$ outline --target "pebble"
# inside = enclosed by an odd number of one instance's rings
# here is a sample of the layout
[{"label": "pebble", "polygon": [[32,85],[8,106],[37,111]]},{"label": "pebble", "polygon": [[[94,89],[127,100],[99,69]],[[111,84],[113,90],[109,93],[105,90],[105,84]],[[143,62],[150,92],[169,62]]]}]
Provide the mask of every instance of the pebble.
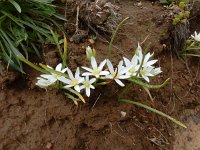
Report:
[{"label": "pebble", "polygon": [[142,5],[142,2],[138,2],[137,5],[139,7],[143,6]]}]

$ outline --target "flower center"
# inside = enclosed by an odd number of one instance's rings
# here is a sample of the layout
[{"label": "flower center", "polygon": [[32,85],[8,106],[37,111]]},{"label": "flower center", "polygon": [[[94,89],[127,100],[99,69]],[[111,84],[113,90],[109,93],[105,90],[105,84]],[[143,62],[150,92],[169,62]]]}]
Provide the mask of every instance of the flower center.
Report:
[{"label": "flower center", "polygon": [[146,71],[145,70],[141,70],[141,74],[144,75],[146,74]]},{"label": "flower center", "polygon": [[78,82],[76,79],[72,79],[74,80],[71,80],[71,84],[74,86],[75,86],[79,83]]},{"label": "flower center", "polygon": [[135,73],[135,69],[133,68],[132,68],[128,71],[132,74]]},{"label": "flower center", "polygon": [[53,74],[53,77],[57,79],[59,79],[57,78],[61,76],[57,74]]},{"label": "flower center", "polygon": [[94,75],[97,75],[101,72],[97,69],[95,69],[93,72]]},{"label": "flower center", "polygon": [[90,82],[88,81],[85,82],[85,87],[88,88],[90,87]]}]

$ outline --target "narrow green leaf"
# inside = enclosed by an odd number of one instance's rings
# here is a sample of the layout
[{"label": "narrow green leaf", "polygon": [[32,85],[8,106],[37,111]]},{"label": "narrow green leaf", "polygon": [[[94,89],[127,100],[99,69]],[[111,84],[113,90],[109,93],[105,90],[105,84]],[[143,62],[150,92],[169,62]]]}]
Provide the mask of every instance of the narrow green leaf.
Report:
[{"label": "narrow green leaf", "polygon": [[130,79],[126,79],[131,82],[139,85],[143,87],[145,87],[151,89],[158,89],[163,87],[167,84],[170,79],[169,77],[166,81],[165,79],[165,82],[160,85],[151,85],[143,82],[137,79],[129,78]]},{"label": "narrow green leaf", "polygon": [[49,72],[37,66],[31,62],[29,61],[21,55],[18,55],[18,57],[21,61],[25,63],[34,69],[42,73],[48,74]]},{"label": "narrow green leaf", "polygon": [[74,90],[70,88],[65,89],[67,90],[79,97],[82,102],[85,103],[85,101],[81,94]]},{"label": "narrow green leaf", "polygon": [[48,72],[57,74],[58,75],[68,78],[68,75],[64,73],[60,72],[50,68],[43,64],[39,64],[40,66]]},{"label": "narrow green leaf", "polygon": [[20,14],[21,12],[21,8],[19,4],[13,0],[8,0],[16,9]]},{"label": "narrow green leaf", "polygon": [[136,105],[136,106],[144,108],[159,115],[168,119],[180,126],[184,128],[186,128],[188,127],[179,121],[164,113],[160,111],[148,106],[141,103],[125,99],[121,99],[118,101],[123,102]]}]

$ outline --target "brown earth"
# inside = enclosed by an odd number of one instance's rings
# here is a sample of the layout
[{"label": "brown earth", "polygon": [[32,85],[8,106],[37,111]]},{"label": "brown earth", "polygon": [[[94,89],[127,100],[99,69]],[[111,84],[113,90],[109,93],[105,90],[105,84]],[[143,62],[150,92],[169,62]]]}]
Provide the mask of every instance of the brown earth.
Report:
[{"label": "brown earth", "polygon": [[[8,82],[2,88],[0,92],[0,150],[41,150],[45,149],[60,150],[85,150],[146,150],[169,149],[182,150],[181,146],[185,143],[187,146],[187,141],[182,140],[188,129],[182,129],[166,119],[147,111],[129,104],[122,104],[117,101],[121,88],[113,84],[102,87],[98,87],[88,100],[86,104],[81,104],[77,107],[59,91],[53,90],[46,91],[33,86],[39,73],[27,67],[26,71],[28,76],[22,76]],[[125,17],[130,17],[115,40],[112,57],[114,65],[124,56],[131,58],[137,45],[137,41],[142,42],[149,34],[149,37],[143,46],[148,45],[151,41],[151,48],[155,53],[155,58],[158,58],[159,64],[162,68],[163,72],[157,79],[152,79],[152,84],[161,83],[170,76],[171,82],[164,88],[157,90],[150,90],[152,96],[155,101],[151,101],[147,93],[141,87],[137,86],[132,87],[126,95],[126,98],[132,99],[150,106],[162,111],[173,117],[183,121],[192,130],[199,126],[192,126],[188,112],[196,109],[199,104],[200,92],[199,61],[198,59],[191,58],[183,61],[175,55],[163,48],[163,44],[168,42],[166,38],[168,29],[171,24],[165,19],[166,11],[160,4],[147,1],[143,1],[141,7],[136,1],[124,0],[117,3],[120,7],[120,13]],[[74,69],[78,66],[87,65],[84,47],[90,43],[77,44],[69,43],[69,67]],[[107,43],[97,40],[93,46],[97,49],[97,60],[100,61],[107,57]],[[45,62],[53,66],[59,61],[56,57],[56,51],[51,49],[46,51]],[[121,114],[122,111],[127,114],[124,118]],[[193,114],[198,117],[198,113]],[[199,130],[194,130],[193,134]],[[193,148],[199,148],[198,145]],[[173,146],[174,140],[176,144]]]}]

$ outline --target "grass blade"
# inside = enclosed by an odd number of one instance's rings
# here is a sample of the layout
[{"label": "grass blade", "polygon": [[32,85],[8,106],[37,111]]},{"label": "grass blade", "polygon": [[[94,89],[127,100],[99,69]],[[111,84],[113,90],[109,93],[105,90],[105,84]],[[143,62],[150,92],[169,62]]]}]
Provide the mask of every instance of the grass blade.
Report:
[{"label": "grass blade", "polygon": [[67,88],[67,90],[79,97],[82,102],[85,103],[85,101],[81,94],[74,90],[70,88]]},{"label": "grass blade", "polygon": [[123,102],[136,105],[136,106],[144,108],[161,116],[166,118],[170,120],[176,124],[184,128],[186,128],[188,127],[179,121],[164,113],[160,111],[148,106],[141,103],[125,99],[121,99],[118,101]]},{"label": "grass blade", "polygon": [[150,85],[141,81],[137,79],[129,78],[131,79],[126,79],[131,82],[139,85],[143,87],[145,87],[151,89],[158,89],[163,87],[167,84],[170,79],[169,77],[166,81],[165,79],[165,82],[160,85]]}]

